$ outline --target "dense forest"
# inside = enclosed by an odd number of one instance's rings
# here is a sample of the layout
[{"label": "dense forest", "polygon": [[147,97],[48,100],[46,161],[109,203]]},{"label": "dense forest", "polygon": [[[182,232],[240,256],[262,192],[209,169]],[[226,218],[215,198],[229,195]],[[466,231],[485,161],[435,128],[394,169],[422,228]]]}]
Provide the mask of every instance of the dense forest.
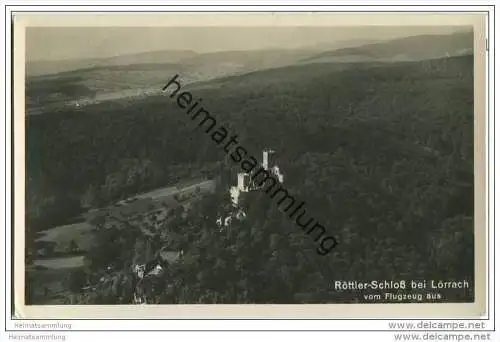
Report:
[{"label": "dense forest", "polygon": [[[153,257],[164,244],[186,251],[182,262],[169,267],[155,293],[157,303],[258,303],[353,302],[352,294],[332,291],[333,280],[422,279],[474,280],[473,95],[473,55],[433,60],[378,65],[358,64],[340,66],[333,64],[313,64],[276,69],[220,79],[192,89],[193,96],[203,99],[204,107],[239,136],[239,142],[258,156],[265,146],[276,150],[288,189],[305,201],[314,214],[340,242],[327,257],[318,257],[311,241],[261,193],[246,199],[252,203],[246,220],[234,222],[230,228],[220,230],[215,223],[216,217],[230,206],[228,187],[234,180],[235,166],[209,138],[191,122],[168,96],[155,96],[135,102],[128,100],[109,102],[27,118],[27,230],[38,230],[67,221],[87,208],[97,208],[118,199],[199,174],[218,178],[218,191],[196,202],[188,213],[174,209],[168,219],[155,223],[157,234],[153,237],[142,236],[140,226],[151,223],[132,224],[119,217],[104,217],[95,225],[100,228],[106,220],[126,229],[97,229],[98,242],[90,255],[92,273],[99,274],[111,259],[115,264],[114,282],[82,302],[103,303],[129,303],[132,284],[130,261],[144,249]],[[445,301],[473,301],[473,287],[448,296]]]}]

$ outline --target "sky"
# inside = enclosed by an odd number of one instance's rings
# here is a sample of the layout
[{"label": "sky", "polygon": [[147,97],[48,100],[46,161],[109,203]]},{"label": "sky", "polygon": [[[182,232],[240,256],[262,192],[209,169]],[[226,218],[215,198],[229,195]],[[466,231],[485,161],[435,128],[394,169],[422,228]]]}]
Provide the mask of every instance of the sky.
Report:
[{"label": "sky", "polygon": [[416,27],[374,26],[369,27],[357,26],[355,27],[220,27],[29,27],[26,31],[26,56],[29,61],[99,58],[152,51],[167,50],[191,50],[199,53],[229,50],[248,50],[278,48],[295,48],[328,44],[334,45],[338,42],[352,41],[383,40],[407,36],[426,34],[447,34],[462,30],[465,27],[438,26]]}]

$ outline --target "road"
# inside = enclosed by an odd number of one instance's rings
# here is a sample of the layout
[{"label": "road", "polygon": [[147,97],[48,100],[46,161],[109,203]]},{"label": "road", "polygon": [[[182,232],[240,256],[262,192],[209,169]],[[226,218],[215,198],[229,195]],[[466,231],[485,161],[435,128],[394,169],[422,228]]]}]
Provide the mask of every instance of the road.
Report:
[{"label": "road", "polygon": [[133,199],[144,199],[149,198],[154,200],[166,197],[173,196],[177,194],[193,191],[198,187],[199,187],[201,191],[209,191],[213,190],[215,186],[215,182],[212,180],[206,180],[201,182],[181,188],[177,186],[160,188],[146,193],[136,195],[129,198],[118,203],[122,204]]}]

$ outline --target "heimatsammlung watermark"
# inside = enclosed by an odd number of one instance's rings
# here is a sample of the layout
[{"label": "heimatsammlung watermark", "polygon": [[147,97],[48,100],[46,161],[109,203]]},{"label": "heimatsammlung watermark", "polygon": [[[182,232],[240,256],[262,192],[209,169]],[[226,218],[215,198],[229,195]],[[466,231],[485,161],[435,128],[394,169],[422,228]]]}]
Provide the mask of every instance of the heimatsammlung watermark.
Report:
[{"label": "heimatsammlung watermark", "polygon": [[256,168],[259,164],[257,160],[254,156],[248,154],[248,150],[238,144],[237,135],[233,135],[227,140],[229,134],[227,129],[222,125],[217,125],[217,120],[204,107],[200,105],[201,99],[194,101],[191,93],[187,91],[180,92],[182,86],[179,79],[179,75],[177,74],[163,87],[163,91],[172,86],[170,96],[172,98],[177,95],[176,102],[179,107],[186,110],[186,114],[193,120],[201,118],[198,123],[198,127],[206,125],[205,133],[211,134],[211,139],[219,146],[225,141],[224,151],[229,154],[234,163],[239,163],[242,170],[251,175],[251,178],[255,180],[259,179],[258,185],[262,186],[267,182],[267,188],[265,191],[273,200],[278,194],[283,195],[278,202],[278,207],[287,201],[287,205],[284,212],[288,214],[291,220],[297,214],[295,218],[295,223],[308,235],[313,233],[314,241],[319,243],[317,250],[318,255],[326,256],[338,243],[337,239],[332,236],[326,234],[326,228],[319,223],[320,222],[311,217],[307,221],[303,218],[306,213],[303,200],[299,205],[295,206],[297,202],[293,196],[285,189],[279,183],[269,172],[262,167]]}]

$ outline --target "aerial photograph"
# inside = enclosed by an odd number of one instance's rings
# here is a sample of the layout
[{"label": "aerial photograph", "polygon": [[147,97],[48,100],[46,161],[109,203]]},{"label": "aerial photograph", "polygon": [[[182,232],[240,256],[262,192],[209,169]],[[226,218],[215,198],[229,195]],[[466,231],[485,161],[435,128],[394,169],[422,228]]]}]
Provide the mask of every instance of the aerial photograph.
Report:
[{"label": "aerial photograph", "polygon": [[25,65],[25,298],[25,305],[294,304],[474,303],[474,34],[472,26],[442,26],[110,27],[30,27],[26,28]]}]

